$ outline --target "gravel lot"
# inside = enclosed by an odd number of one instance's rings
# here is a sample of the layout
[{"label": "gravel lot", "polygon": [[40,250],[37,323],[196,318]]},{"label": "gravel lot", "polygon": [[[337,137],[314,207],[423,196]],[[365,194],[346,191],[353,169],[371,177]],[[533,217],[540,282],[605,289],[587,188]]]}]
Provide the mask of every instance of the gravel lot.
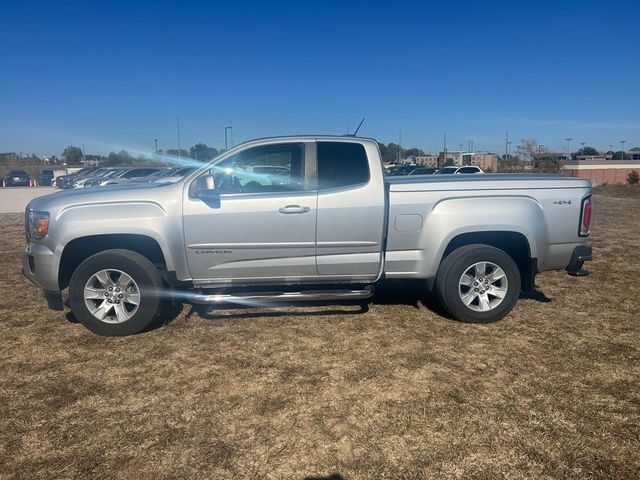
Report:
[{"label": "gravel lot", "polygon": [[419,300],[420,293],[401,285],[380,291],[367,311],[351,306],[323,306],[200,310],[187,305],[162,312],[164,325],[134,337],[108,338],[92,335],[68,313],[47,311],[41,293],[20,274],[20,256],[25,244],[22,214],[0,214],[0,479],[173,479],[184,478],[327,479],[528,478],[543,479],[640,478],[640,282],[640,241],[637,212],[640,208],[640,189],[605,188],[595,195],[592,275],[578,279],[557,271],[542,274],[537,278],[538,296],[521,300],[508,318],[491,325],[465,325],[446,318],[432,302]]},{"label": "gravel lot", "polygon": [[34,198],[52,193],[58,191],[53,187],[7,187],[3,188],[0,188],[0,213],[14,213],[23,212],[27,204]]}]

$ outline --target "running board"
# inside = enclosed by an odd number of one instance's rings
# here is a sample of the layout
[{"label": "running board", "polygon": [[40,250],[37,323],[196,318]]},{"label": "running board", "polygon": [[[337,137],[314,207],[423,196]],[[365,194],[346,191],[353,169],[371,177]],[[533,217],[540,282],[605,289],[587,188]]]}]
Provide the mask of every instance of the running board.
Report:
[{"label": "running board", "polygon": [[371,298],[374,294],[374,290],[372,286],[368,286],[363,289],[353,290],[346,289],[336,290],[314,290],[294,292],[268,292],[237,294],[206,294],[190,293],[185,296],[188,302],[198,304],[212,304],[225,303],[249,305],[262,302],[267,303],[286,303],[307,302],[330,301],[341,301],[364,300]]}]

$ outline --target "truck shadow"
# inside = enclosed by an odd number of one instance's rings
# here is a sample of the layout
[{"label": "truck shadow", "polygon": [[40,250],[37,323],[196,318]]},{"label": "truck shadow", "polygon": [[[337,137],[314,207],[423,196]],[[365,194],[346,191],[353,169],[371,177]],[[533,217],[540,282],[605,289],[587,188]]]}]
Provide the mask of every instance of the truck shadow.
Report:
[{"label": "truck shadow", "polygon": [[521,293],[518,299],[527,299],[536,301],[542,303],[548,303],[552,302],[552,299],[548,297],[541,291],[537,289],[538,287],[534,285],[534,290],[530,293]]},{"label": "truck shadow", "polygon": [[[184,304],[179,302],[172,303],[171,301],[164,301],[156,317],[151,325],[145,331],[153,330],[169,323],[176,319],[184,309]],[[68,310],[65,313],[65,317],[67,321],[74,324],[78,324],[79,322],[71,310],[68,300],[65,300],[64,305]]]},{"label": "truck shadow", "polygon": [[[252,306],[225,304],[215,305],[192,305],[191,309],[187,315],[187,319],[194,314],[203,319],[208,320],[216,320],[269,318],[273,318],[285,316],[290,317],[313,316],[328,316],[357,315],[365,313],[369,310],[368,305],[364,304],[344,303],[307,302],[303,303],[295,303],[279,304],[273,307],[265,306]],[[302,310],[295,310],[296,307],[306,307]],[[335,308],[340,305],[344,308]]]}]

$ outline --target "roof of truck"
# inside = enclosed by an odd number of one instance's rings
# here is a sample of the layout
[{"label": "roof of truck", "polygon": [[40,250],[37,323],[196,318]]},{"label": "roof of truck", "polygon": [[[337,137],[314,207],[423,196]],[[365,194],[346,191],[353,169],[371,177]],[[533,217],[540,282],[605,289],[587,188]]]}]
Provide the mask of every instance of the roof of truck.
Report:
[{"label": "roof of truck", "polygon": [[233,148],[255,142],[262,142],[267,141],[271,142],[286,141],[293,141],[298,140],[303,141],[322,140],[345,141],[351,141],[355,140],[364,141],[372,141],[378,143],[374,138],[349,135],[320,135],[304,134],[302,135],[296,135],[274,136],[264,137],[248,140],[237,145]]}]

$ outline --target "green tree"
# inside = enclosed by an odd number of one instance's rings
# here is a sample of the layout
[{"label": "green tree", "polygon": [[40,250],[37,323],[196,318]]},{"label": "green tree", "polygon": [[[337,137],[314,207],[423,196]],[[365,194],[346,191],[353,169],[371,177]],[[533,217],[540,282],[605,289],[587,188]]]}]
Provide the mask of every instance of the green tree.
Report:
[{"label": "green tree", "polygon": [[112,166],[128,165],[132,164],[135,160],[127,151],[123,149],[118,152],[110,152],[110,153],[107,159],[104,163],[105,165]]},{"label": "green tree", "polygon": [[627,160],[631,157],[625,152],[621,151],[616,151],[618,152],[613,153],[613,160]]},{"label": "green tree", "polygon": [[179,149],[168,149],[170,150],[166,150],[166,155],[169,157],[173,157],[170,159],[176,161],[179,159],[177,158],[185,159],[190,158],[190,151],[185,149],[180,149],[180,151],[177,150]]},{"label": "green tree", "polygon": [[68,145],[63,151],[62,156],[64,160],[67,164],[77,164],[81,162],[82,156],[82,149],[78,147],[73,145]]},{"label": "green tree", "polygon": [[218,151],[216,148],[207,146],[207,145],[202,143],[198,143],[190,148],[190,157],[196,160],[204,162],[208,161],[218,156]]},{"label": "green tree", "polygon": [[417,148],[413,147],[415,148],[411,148],[404,151],[404,156],[407,157],[413,157],[422,155],[424,153],[421,149]]},{"label": "green tree", "polygon": [[578,151],[577,154],[580,155],[587,155],[591,156],[595,155],[599,155],[599,151],[592,147],[584,147]]},{"label": "green tree", "polygon": [[[402,160],[402,153],[400,145],[399,145],[392,142],[387,145],[387,157],[386,161],[393,163],[398,161],[398,159]],[[399,154],[400,151],[400,156]]]}]

